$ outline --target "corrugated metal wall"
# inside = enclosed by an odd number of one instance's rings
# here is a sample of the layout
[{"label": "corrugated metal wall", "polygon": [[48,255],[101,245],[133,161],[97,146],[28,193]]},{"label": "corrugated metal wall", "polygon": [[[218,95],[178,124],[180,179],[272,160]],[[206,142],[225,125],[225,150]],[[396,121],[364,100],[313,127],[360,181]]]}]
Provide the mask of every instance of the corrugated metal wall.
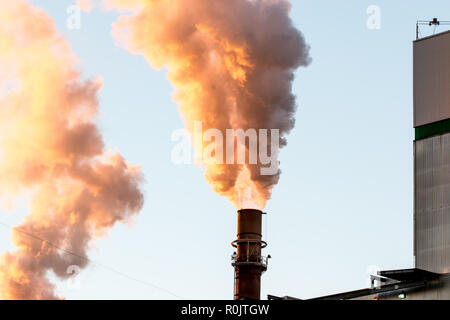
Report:
[{"label": "corrugated metal wall", "polygon": [[433,137],[415,142],[415,198],[414,211],[415,227],[414,248],[416,267],[417,268],[439,273],[446,273],[450,271],[450,133],[443,135]]},{"label": "corrugated metal wall", "polygon": [[429,38],[425,38],[414,42],[414,127],[420,126],[450,118],[450,32],[446,32]]}]

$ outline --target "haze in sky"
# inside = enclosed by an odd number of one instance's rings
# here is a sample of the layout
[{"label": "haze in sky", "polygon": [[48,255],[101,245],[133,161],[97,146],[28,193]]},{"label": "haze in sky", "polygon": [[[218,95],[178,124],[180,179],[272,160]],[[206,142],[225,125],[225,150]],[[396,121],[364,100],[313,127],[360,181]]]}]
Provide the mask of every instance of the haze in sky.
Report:
[{"label": "haze in sky", "polygon": [[[412,42],[415,38],[415,20],[437,18],[449,20],[445,15],[450,9],[448,1],[436,0],[431,3],[415,0],[405,3],[389,1],[296,1],[292,1],[291,18],[311,48],[312,64],[297,71],[293,89],[298,105],[296,126],[288,136],[288,144],[280,153],[282,175],[267,204],[263,235],[269,245],[264,251],[272,256],[267,273],[262,277],[262,294],[307,298],[367,287],[370,272],[376,269],[396,269],[413,267],[413,213]],[[119,45],[110,32],[120,13],[97,8],[81,13],[80,28],[69,28],[68,21],[73,13],[71,0],[33,0],[33,4],[49,13],[78,58],[83,79],[102,76],[103,85],[99,93],[99,128],[106,146],[120,153],[130,163],[140,165],[146,182],[141,186],[145,197],[144,207],[132,223],[116,226],[88,252],[91,262],[78,276],[76,282],[64,282],[51,275],[59,293],[69,299],[231,299],[233,294],[233,270],[230,259],[233,249],[230,244],[236,237],[236,214],[234,206],[225,198],[216,194],[205,180],[201,169],[193,165],[175,165],[170,158],[175,143],[171,138],[174,131],[185,127],[173,97],[174,89],[166,77],[168,71],[152,69],[143,56],[132,54]],[[0,251],[12,250],[10,226],[18,225],[30,207],[25,196],[11,212],[0,211]],[[434,31],[423,26],[422,36]],[[380,20],[373,20],[376,12]]]}]

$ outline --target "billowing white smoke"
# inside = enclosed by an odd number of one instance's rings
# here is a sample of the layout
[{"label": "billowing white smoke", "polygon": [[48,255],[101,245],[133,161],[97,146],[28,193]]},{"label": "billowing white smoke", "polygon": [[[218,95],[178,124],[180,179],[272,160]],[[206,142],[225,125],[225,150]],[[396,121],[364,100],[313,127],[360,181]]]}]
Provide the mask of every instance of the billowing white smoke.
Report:
[{"label": "billowing white smoke", "polygon": [[[196,121],[200,121],[204,132],[210,129],[219,129],[225,137],[226,129],[256,129],[279,130],[281,148],[286,144],[286,136],[295,125],[296,102],[292,90],[295,70],[301,66],[306,66],[310,63],[309,50],[302,35],[293,25],[289,16],[290,2],[283,0],[103,0],[106,8],[132,12],[130,15],[121,15],[113,27],[113,34],[120,44],[133,53],[143,55],[154,68],[167,67],[169,79],[176,88],[175,97],[188,130],[193,134]],[[238,207],[242,205],[239,200],[241,193],[249,188],[254,205],[262,208],[270,197],[273,186],[278,183],[280,171],[270,175],[261,174],[262,162],[228,165],[224,160],[206,164],[206,178],[216,192],[227,197]],[[201,156],[205,150],[214,150],[214,140],[195,147]],[[270,139],[267,148],[271,150]]]},{"label": "billowing white smoke", "polygon": [[0,0],[0,197],[13,197],[26,192],[32,195],[31,210],[22,223],[13,231],[13,242],[18,250],[0,255],[0,292],[3,299],[50,299],[59,298],[47,276],[49,271],[64,279],[69,277],[68,268],[73,265],[83,268],[89,262],[85,258],[90,244],[95,238],[103,235],[117,222],[125,221],[139,212],[143,204],[143,196],[139,188],[142,180],[140,168],[129,164],[120,154],[104,150],[104,143],[96,123],[98,108],[97,94],[102,85],[101,79],[82,81],[79,73],[74,67],[77,61],[68,44],[56,31],[55,25],[49,16],[22,0]]}]

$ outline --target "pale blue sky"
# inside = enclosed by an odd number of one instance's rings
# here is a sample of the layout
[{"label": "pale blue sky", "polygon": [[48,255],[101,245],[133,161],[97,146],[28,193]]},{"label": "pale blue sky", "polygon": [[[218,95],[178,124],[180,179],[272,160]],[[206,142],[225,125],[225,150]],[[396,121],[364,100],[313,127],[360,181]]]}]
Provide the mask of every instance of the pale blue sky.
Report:
[{"label": "pale blue sky", "polygon": [[[292,18],[311,46],[312,66],[298,71],[295,88],[299,106],[296,128],[289,137],[287,146],[281,153],[282,177],[268,204],[264,230],[269,245],[265,252],[272,254],[268,271],[263,277],[262,294],[287,295],[305,298],[361,288],[367,285],[368,267],[375,265],[383,269],[409,268],[413,266],[412,216],[413,210],[412,43],[415,37],[415,20],[435,17],[450,20],[450,2],[446,0],[425,1],[359,0],[337,1],[303,1],[293,0]],[[118,149],[130,162],[142,165],[147,181],[145,185],[146,204],[134,226],[117,225],[108,236],[98,241],[89,255],[93,260],[135,278],[161,286],[186,299],[231,299],[233,292],[233,270],[230,264],[231,242],[236,236],[236,215],[234,207],[225,199],[214,194],[197,166],[174,166],[170,160],[172,131],[184,126],[171,96],[173,90],[162,71],[153,71],[144,59],[115,46],[110,33],[111,24],[118,15],[95,9],[91,14],[83,13],[80,30],[66,29],[67,8],[74,0],[33,0],[35,4],[48,12],[56,21],[60,31],[69,41],[80,58],[86,76],[102,75],[105,83],[100,96],[102,114],[101,126],[108,147]],[[126,278],[101,267],[89,267],[80,274],[80,290],[69,290],[66,284],[59,282],[60,292],[69,299],[169,299],[173,297],[164,292]],[[366,26],[368,5],[378,5],[381,9],[381,30],[369,30]],[[25,210],[19,208],[13,213],[0,212],[0,220],[13,225],[18,223]],[[0,227],[0,250],[10,249],[10,231]]]}]

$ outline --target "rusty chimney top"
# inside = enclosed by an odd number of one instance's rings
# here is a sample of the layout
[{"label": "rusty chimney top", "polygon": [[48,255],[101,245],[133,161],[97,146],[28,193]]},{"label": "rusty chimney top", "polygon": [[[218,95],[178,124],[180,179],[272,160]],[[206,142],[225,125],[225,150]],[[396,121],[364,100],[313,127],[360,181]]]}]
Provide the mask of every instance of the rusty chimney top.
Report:
[{"label": "rusty chimney top", "polygon": [[262,219],[263,211],[252,209],[243,209],[238,211],[238,225],[237,240],[233,241],[231,245],[238,250],[232,255],[232,265],[235,270],[235,283],[234,296],[235,300],[247,299],[260,300],[261,282],[261,274],[267,270],[267,264],[269,256],[264,258],[261,254],[262,249],[266,247],[267,243],[262,240]]}]

